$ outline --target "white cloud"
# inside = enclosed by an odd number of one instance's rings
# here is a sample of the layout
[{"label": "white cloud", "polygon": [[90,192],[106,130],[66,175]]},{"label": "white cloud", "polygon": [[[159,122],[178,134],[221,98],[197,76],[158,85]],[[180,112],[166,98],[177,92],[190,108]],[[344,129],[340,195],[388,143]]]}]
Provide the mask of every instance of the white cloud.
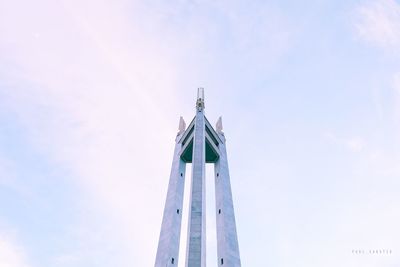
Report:
[{"label": "white cloud", "polygon": [[365,144],[363,139],[359,137],[356,137],[352,138],[348,139],[350,140],[346,140],[346,144],[351,150],[355,152],[360,151],[364,148]]},{"label": "white cloud", "polygon": [[376,144],[370,140],[368,145],[368,140],[359,136],[355,136],[346,138],[340,137],[336,134],[331,132],[324,133],[325,138],[332,143],[353,153],[356,153],[363,163],[358,168],[355,164],[355,173],[366,175],[371,175],[383,178],[384,177],[395,177],[400,175],[400,167],[398,163],[400,159],[400,156],[398,152],[389,150]]},{"label": "white cloud", "polygon": [[[288,48],[290,33],[283,17],[264,6],[238,5],[233,7],[231,2],[182,3],[181,1],[165,4],[161,2],[155,4],[121,0],[111,3],[107,1],[58,1],[42,0],[34,2],[16,0],[0,5],[0,92],[3,108],[14,112],[31,144],[53,164],[70,171],[74,183],[78,184],[86,198],[78,201],[82,204],[81,224],[72,233],[78,243],[76,251],[57,251],[53,262],[58,266],[87,262],[107,253],[122,261],[119,266],[149,266],[153,263],[161,221],[175,134],[180,113],[194,106],[195,88],[186,88],[188,84],[209,82],[210,69],[218,65],[221,71],[228,67],[244,65],[239,62],[252,62],[246,70],[251,73],[255,64],[259,70],[275,63]],[[188,89],[193,102],[183,105],[177,101]],[[206,16],[210,10],[221,15],[214,18]],[[117,257],[114,250],[121,250]],[[219,83],[227,83],[222,78]]]},{"label": "white cloud", "polygon": [[363,138],[359,136],[355,136],[343,138],[344,137],[339,137],[335,134],[331,132],[326,132],[324,135],[327,139],[334,143],[344,147],[348,149],[353,152],[359,152],[363,150],[365,148],[366,144],[364,138]]},{"label": "white cloud", "polygon": [[[393,75],[392,88],[394,92],[393,91],[394,109],[394,121],[396,126],[396,130],[399,134],[400,136],[400,72],[398,72]],[[400,144],[400,139],[399,142]]]},{"label": "white cloud", "polygon": [[[31,143],[54,164],[70,170],[75,183],[81,187],[87,197],[79,202],[86,207],[90,206],[95,212],[111,218],[114,227],[107,227],[105,221],[96,221],[97,226],[90,232],[83,233],[76,242],[83,243],[81,250],[88,251],[86,255],[79,253],[80,260],[89,260],[94,250],[105,251],[95,242],[86,242],[89,233],[99,234],[123,251],[131,251],[125,254],[124,264],[132,266],[146,266],[153,261],[161,216],[160,204],[163,203],[175,132],[179,118],[174,110],[176,66],[174,61],[169,58],[171,51],[164,47],[158,47],[162,40],[141,31],[141,26],[127,21],[132,14],[123,9],[135,8],[124,1],[112,6],[101,1],[58,4],[52,1],[42,1],[35,3],[17,1],[3,5],[0,14],[0,57],[11,64],[1,66],[1,93],[4,106],[15,113]],[[82,228],[89,228],[86,224],[91,214],[81,214]],[[61,256],[55,260],[60,265],[71,258]],[[73,251],[67,251],[65,255],[75,255]],[[163,145],[169,139],[169,145]]]},{"label": "white cloud", "polygon": [[395,91],[396,94],[400,94],[400,72],[398,73],[396,73],[393,78],[393,87]]},{"label": "white cloud", "polygon": [[9,159],[4,155],[0,152],[0,189],[2,188],[6,188],[11,190],[17,193],[21,196],[25,197],[29,197],[31,196],[31,192],[28,186],[22,181],[19,178],[16,171],[16,167],[13,161]]},{"label": "white cloud", "polygon": [[357,20],[355,24],[358,36],[362,39],[376,46],[386,49],[398,51],[400,46],[400,4],[393,0],[378,0],[374,1],[369,1],[359,6],[356,11]]},{"label": "white cloud", "polygon": [[0,186],[9,186],[15,178],[15,174],[13,173],[10,161],[0,155]]},{"label": "white cloud", "polygon": [[0,232],[0,266],[5,267],[26,267],[30,266],[27,263],[24,253],[23,249],[20,246],[16,245],[15,241],[11,239],[9,235],[7,235],[4,233]]}]

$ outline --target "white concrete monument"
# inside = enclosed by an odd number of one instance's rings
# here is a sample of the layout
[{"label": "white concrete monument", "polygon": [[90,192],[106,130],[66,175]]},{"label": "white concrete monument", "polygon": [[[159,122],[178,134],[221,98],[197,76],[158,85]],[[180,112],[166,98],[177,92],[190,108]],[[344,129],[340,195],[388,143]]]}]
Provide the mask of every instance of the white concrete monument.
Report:
[{"label": "white concrete monument", "polygon": [[215,169],[215,178],[217,241],[218,266],[241,267],[232,196],[224,134],[222,130],[222,121],[219,117],[215,131],[204,115],[204,89],[199,87],[196,105],[196,116],[185,130],[186,125],[181,116],[177,136],[169,182],[157,252],[155,267],[178,266],[179,249],[181,226],[186,163],[192,163],[192,178],[186,254],[186,267],[206,267],[206,241],[205,176],[205,163],[214,163]]}]

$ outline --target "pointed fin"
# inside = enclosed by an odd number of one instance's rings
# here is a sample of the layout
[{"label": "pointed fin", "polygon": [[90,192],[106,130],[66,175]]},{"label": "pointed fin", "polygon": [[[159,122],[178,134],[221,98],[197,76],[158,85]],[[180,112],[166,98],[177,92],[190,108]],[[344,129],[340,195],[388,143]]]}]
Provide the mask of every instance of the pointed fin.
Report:
[{"label": "pointed fin", "polygon": [[186,124],[182,116],[181,115],[179,123],[178,134],[182,134],[185,130],[186,128]]},{"label": "pointed fin", "polygon": [[216,124],[216,129],[217,133],[223,133],[222,117],[219,117],[219,118]]}]

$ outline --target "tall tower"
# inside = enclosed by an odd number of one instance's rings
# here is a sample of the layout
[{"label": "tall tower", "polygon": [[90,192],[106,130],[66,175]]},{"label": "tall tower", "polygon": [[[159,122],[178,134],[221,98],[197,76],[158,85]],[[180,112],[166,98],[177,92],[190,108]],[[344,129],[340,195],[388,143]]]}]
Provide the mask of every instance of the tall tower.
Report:
[{"label": "tall tower", "polygon": [[220,117],[214,129],[204,115],[204,89],[199,87],[196,105],[196,115],[187,128],[184,120],[180,117],[179,129],[175,142],[175,147],[161,229],[156,258],[155,267],[172,267],[178,265],[179,248],[182,216],[182,211],[185,177],[186,163],[192,163],[192,178],[186,254],[186,267],[206,267],[206,248],[205,167],[205,163],[214,163],[215,186],[218,266],[237,267],[241,266],[235,220],[226,149],[225,138],[222,128],[222,121]]}]

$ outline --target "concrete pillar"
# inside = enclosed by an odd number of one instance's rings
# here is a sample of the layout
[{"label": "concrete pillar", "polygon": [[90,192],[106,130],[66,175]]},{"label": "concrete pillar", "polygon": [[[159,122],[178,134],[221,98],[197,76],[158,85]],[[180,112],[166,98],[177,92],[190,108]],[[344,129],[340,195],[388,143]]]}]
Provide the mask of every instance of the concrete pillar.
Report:
[{"label": "concrete pillar", "polygon": [[155,267],[164,267],[177,266],[178,262],[180,237],[181,230],[182,212],[186,164],[181,159],[180,154],[182,145],[178,141],[182,135],[182,131],[179,132],[181,133],[177,136],[169,182],[161,229],[157,252],[155,264]]},{"label": "concrete pillar", "polygon": [[231,188],[225,141],[224,135],[219,133],[219,136],[223,142],[219,144],[219,159],[215,164],[215,183],[216,205],[217,240],[217,244],[218,266],[237,267],[241,266],[235,219]]},{"label": "concrete pillar", "polygon": [[189,221],[188,226],[188,240],[187,244],[186,267],[206,267],[206,225],[205,216],[206,212],[205,207],[205,130],[205,121],[202,107],[198,100],[197,112],[195,120],[194,131],[192,166],[192,181],[190,199]]}]

